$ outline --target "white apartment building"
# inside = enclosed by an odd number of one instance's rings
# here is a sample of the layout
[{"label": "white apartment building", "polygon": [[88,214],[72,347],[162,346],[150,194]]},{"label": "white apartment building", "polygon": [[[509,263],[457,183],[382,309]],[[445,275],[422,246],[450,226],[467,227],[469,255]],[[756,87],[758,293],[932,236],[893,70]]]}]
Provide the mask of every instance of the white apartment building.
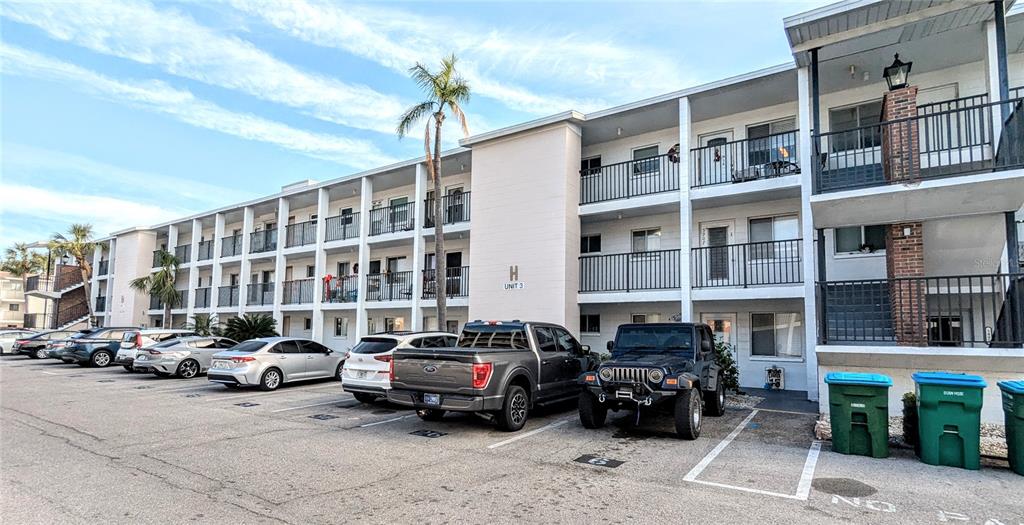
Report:
[{"label": "white apartment building", "polygon": [[[1007,2],[916,2],[849,0],[784,19],[794,62],[588,114],[571,111],[470,137],[444,155],[441,196],[433,195],[422,158],[322,182],[286,184],[279,193],[164,223],[114,233],[97,248],[92,291],[98,322],[110,325],[158,324],[162,306],[128,287],[128,281],[152,270],[154,249],[170,249],[184,261],[178,282],[185,301],[173,312],[176,325],[199,313],[216,314],[220,320],[253,311],[271,314],[284,334],[306,336],[342,350],[374,331],[437,329],[434,294],[442,281],[448,290],[450,330],[471,319],[532,319],[562,323],[595,349],[603,349],[620,322],[705,321],[735,349],[743,387],[775,386],[804,392],[829,408],[821,379],[830,370],[871,370],[892,375],[894,411],[914,369],[958,370],[1000,379],[1024,375],[1024,283],[1020,274],[1017,214],[1024,204],[1024,111],[1021,104],[1024,84],[1024,14]],[[448,275],[435,277],[430,199],[443,198]],[[897,55],[912,65],[908,85],[890,90],[883,73]],[[989,389],[984,418],[1000,419],[996,388]]]}]

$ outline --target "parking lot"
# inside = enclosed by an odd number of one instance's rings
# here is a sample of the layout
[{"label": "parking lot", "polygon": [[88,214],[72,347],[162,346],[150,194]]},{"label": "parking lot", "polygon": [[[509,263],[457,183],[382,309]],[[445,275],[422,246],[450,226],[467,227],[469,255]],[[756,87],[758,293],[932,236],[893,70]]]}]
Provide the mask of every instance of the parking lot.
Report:
[{"label": "parking lot", "polygon": [[605,429],[590,431],[580,425],[573,404],[536,411],[521,433],[503,433],[474,416],[450,416],[440,423],[425,423],[411,412],[379,402],[371,406],[359,404],[334,381],[290,385],[273,392],[227,389],[204,379],[183,380],[125,373],[121,368],[94,369],[9,356],[0,361],[0,468],[3,523],[188,522],[300,523],[367,522],[628,522],[669,520],[687,522],[825,523],[834,521],[1024,523],[1024,479],[995,462],[976,472],[924,465],[902,449],[886,460],[837,455],[812,438],[816,414],[730,408],[722,418],[706,418],[700,439],[690,442],[673,438],[669,418],[643,417],[637,427],[633,416],[620,413]]}]

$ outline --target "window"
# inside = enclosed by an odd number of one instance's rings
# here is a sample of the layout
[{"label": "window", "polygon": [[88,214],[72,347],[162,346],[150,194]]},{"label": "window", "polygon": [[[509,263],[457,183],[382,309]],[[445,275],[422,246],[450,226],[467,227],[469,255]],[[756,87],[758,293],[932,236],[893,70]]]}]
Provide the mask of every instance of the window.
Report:
[{"label": "window", "polygon": [[962,320],[961,316],[930,316],[928,319],[928,344],[931,346],[962,346],[963,342],[962,335]]},{"label": "window", "polygon": [[304,330],[311,330],[312,326],[312,319],[310,318],[304,318]]},{"label": "window", "polygon": [[580,250],[581,254],[596,253],[601,252],[601,234],[596,234],[594,235],[586,235],[581,237],[581,246]]},{"label": "window", "polygon": [[596,314],[580,314],[580,329],[581,333],[588,333],[595,334],[600,333],[600,316]]},{"label": "window", "polygon": [[759,357],[798,358],[802,356],[802,339],[800,313],[751,313],[751,356]]},{"label": "window", "polygon": [[313,278],[315,275],[315,266],[313,265],[307,265],[306,270],[306,277],[309,278]]},{"label": "window", "polygon": [[327,347],[319,343],[312,341],[302,341],[300,344],[303,353],[309,353],[326,354],[332,351]]},{"label": "window", "polygon": [[[457,320],[446,320],[446,330],[448,333],[459,334],[458,322]],[[450,346],[454,346],[454,341],[453,341]]]},{"label": "window", "polygon": [[599,173],[602,165],[600,156],[581,159],[581,175],[585,176]]},{"label": "window", "polygon": [[404,317],[398,317],[394,318],[386,317],[385,320],[385,331],[388,332],[401,331],[405,329],[404,324]]},{"label": "window", "polygon": [[334,323],[334,337],[348,337],[348,332],[349,324],[347,318],[335,318]]},{"label": "window", "polygon": [[644,230],[636,230],[632,232],[632,252],[638,252],[653,251],[660,250],[661,228],[653,228]]},{"label": "window", "polygon": [[337,262],[337,272],[336,276],[339,277],[350,275],[350,262]]},{"label": "window", "polygon": [[20,305],[15,303],[13,303],[9,305],[9,311],[13,311],[16,312],[20,310]]},{"label": "window", "polygon": [[367,319],[367,332],[368,334],[372,334],[377,333],[376,324],[375,320],[373,318],[369,317]]},{"label": "window", "polygon": [[796,133],[791,133],[784,135],[779,134],[795,131],[796,127],[795,117],[782,120],[747,127],[748,149],[748,164],[753,165],[762,165],[770,162],[785,161],[795,161]]},{"label": "window", "polygon": [[631,315],[631,323],[638,324],[651,323],[655,323],[660,322],[660,314],[652,313],[635,313]]},{"label": "window", "polygon": [[552,328],[552,332],[556,340],[557,347],[557,351],[560,351],[572,354],[576,354],[578,344],[572,336],[565,330],[557,328]]},{"label": "window", "polygon": [[274,353],[294,354],[303,353],[302,350],[299,346],[297,341],[293,340],[287,340],[289,341],[284,341],[278,344],[275,348],[278,351]]},{"label": "window", "polygon": [[538,344],[538,350],[544,352],[556,352],[557,350],[555,339],[549,328],[543,327],[538,327],[533,330]]},{"label": "window", "polygon": [[454,346],[454,338],[438,336],[431,336],[418,339],[411,342],[410,345],[415,348],[446,348]]},{"label": "window", "polygon": [[[799,228],[796,214],[784,216],[750,219],[749,224],[749,241],[753,243],[769,243],[773,241],[794,240],[799,238]],[[799,249],[796,242],[791,243],[765,244],[754,244],[751,248],[751,259],[773,259],[778,257],[795,258]]]},{"label": "window", "polygon": [[880,145],[880,128],[876,125],[881,121],[882,101],[873,101],[854,106],[829,110],[830,132],[845,132],[831,136],[831,148],[833,152],[876,147]]},{"label": "window", "polygon": [[835,238],[835,254],[867,253],[884,252],[886,245],[885,239],[886,235],[886,225],[869,225],[837,228],[834,230]]},{"label": "window", "polygon": [[658,154],[658,145],[636,148],[632,151],[633,167],[632,172],[634,176],[648,175],[656,173],[659,167],[657,158]]}]

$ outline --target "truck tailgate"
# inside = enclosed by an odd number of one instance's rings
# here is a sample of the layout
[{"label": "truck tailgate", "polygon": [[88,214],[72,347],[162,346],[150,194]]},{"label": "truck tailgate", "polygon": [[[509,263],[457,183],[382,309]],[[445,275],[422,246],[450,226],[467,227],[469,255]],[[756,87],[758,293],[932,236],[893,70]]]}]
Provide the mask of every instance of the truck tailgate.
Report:
[{"label": "truck tailgate", "polygon": [[477,361],[477,354],[471,351],[451,349],[438,349],[426,350],[400,349],[394,353],[394,377],[392,388],[444,393],[467,392],[472,391],[472,364]]}]

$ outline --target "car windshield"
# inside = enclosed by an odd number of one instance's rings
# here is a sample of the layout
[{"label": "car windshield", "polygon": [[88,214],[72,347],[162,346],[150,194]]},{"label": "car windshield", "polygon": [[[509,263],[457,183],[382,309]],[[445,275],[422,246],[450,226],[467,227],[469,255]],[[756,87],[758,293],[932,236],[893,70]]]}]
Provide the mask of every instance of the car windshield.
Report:
[{"label": "car windshield", "polygon": [[230,349],[231,352],[237,352],[250,353],[255,352],[263,348],[267,343],[264,341],[254,340],[250,340],[238,344]]},{"label": "car windshield", "polygon": [[508,325],[475,324],[465,326],[456,345],[461,348],[467,348],[474,347],[481,348],[530,349],[524,325],[520,324]]},{"label": "car windshield", "polygon": [[634,326],[620,328],[611,355],[615,357],[630,353],[660,353],[669,352],[691,358],[694,354],[692,344],[692,332],[690,328],[671,326]]},{"label": "car windshield", "polygon": [[351,351],[351,353],[358,354],[377,354],[386,352],[391,350],[397,346],[398,341],[390,338],[363,338]]}]

